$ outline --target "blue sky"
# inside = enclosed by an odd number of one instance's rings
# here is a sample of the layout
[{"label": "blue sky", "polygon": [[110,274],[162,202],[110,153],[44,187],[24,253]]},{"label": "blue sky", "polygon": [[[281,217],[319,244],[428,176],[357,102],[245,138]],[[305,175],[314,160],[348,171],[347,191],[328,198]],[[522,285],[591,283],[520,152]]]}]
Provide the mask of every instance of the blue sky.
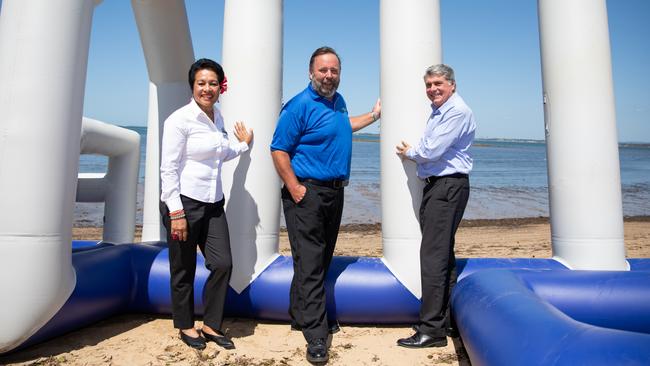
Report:
[{"label": "blue sky", "polygon": [[[537,5],[536,0],[441,0],[443,61],[455,68],[459,92],[473,109],[478,121],[477,137],[544,139],[543,124]],[[284,61],[283,92],[285,101],[307,85],[307,60],[313,50],[322,45],[332,46],[341,54],[343,64],[340,91],[345,97],[351,114],[363,113],[370,110],[379,93],[379,0],[330,0],[326,1],[284,0]],[[96,8],[93,23],[84,114],[89,117],[120,125],[144,125],[146,120],[148,84],[146,67],[130,2],[125,0],[105,0]],[[625,142],[650,142],[650,32],[650,0],[608,0],[608,5],[619,140]],[[186,4],[196,58],[207,57],[221,61],[223,0],[187,0]],[[377,125],[364,132],[378,132]],[[261,89],[258,96],[265,97]]]}]

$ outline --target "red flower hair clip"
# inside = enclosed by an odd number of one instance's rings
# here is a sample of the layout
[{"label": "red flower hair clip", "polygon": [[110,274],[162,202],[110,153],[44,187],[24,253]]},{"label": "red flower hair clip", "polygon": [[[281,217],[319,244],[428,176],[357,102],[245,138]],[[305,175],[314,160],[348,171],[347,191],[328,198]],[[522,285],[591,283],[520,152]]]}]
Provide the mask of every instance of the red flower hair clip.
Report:
[{"label": "red flower hair clip", "polygon": [[224,74],[224,78],[223,80],[220,84],[220,94],[222,94],[226,92],[228,88],[227,83],[228,81],[226,76]]}]

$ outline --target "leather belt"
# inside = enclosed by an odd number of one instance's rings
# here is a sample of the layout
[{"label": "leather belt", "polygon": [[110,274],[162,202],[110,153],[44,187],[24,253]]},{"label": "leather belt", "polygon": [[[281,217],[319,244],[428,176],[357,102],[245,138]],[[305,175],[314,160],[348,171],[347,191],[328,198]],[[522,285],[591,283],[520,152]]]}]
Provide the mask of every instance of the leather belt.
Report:
[{"label": "leather belt", "polygon": [[309,178],[303,179],[305,178],[298,178],[299,181],[309,183],[318,186],[331,188],[338,189],[342,188],[348,185],[349,181],[347,180],[337,180],[323,181]]},{"label": "leather belt", "polygon": [[424,179],[428,185],[429,184],[430,184],[441,178],[450,178],[448,177],[455,178],[468,178],[468,174],[462,173],[455,173],[453,174],[446,175],[440,176],[431,176]]}]

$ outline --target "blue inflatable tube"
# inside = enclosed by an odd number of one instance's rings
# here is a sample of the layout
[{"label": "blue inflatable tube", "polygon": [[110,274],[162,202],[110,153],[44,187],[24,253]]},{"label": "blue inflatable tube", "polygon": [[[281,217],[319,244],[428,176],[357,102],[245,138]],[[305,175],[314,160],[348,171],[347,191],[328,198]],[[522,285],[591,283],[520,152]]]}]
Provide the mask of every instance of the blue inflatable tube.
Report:
[{"label": "blue inflatable tube", "polygon": [[555,271],[544,272],[534,271],[521,271],[517,270],[513,272],[520,277],[536,295],[575,320],[595,326],[650,334],[650,272],[640,271],[621,272],[613,271],[571,271],[567,273]]},{"label": "blue inflatable tube", "polygon": [[[563,364],[569,362],[596,364],[620,358],[650,363],[650,269],[650,259],[630,260],[631,272],[605,272],[571,271],[552,259],[498,259],[476,258],[457,260],[459,279],[452,298],[457,323],[473,364]],[[84,326],[121,312],[136,312],[169,314],[171,310],[170,296],[168,251],[165,243],[109,245],[75,241],[72,260],[77,276],[77,283],[73,294],[56,316],[24,344],[21,348]],[[392,274],[379,258],[351,257],[334,257],[326,281],[328,315],[343,323],[404,324],[417,322],[420,302]],[[289,288],[292,275],[291,257],[280,256],[268,267],[240,294],[230,289],[226,302],[226,316],[288,321]],[[195,312],[201,316],[203,309],[203,287],[208,273],[199,254],[195,285]],[[592,343],[600,347],[596,356],[584,354]],[[584,353],[574,357],[575,352]]]},{"label": "blue inflatable tube", "polygon": [[553,259],[519,258],[469,258],[467,259],[457,259],[457,263],[458,283],[466,277],[478,271],[489,269],[515,269],[538,270],[550,270],[561,271],[569,269]]},{"label": "blue inflatable tube", "polygon": [[32,345],[107,318],[113,315],[124,312],[129,308],[134,279],[130,256],[131,247],[127,246],[99,245],[94,247],[84,244],[81,248],[75,249],[72,258],[72,264],[76,273],[76,285],[69,299],[53,318],[35,334],[19,347],[16,350]]},{"label": "blue inflatable tube", "polygon": [[[419,300],[414,296],[396,279],[379,258],[347,257],[334,257],[326,281],[327,304],[329,317],[345,323],[407,323],[416,321],[419,308]],[[237,317],[249,317],[269,320],[288,321],[289,289],[293,271],[291,257],[280,256],[270,265],[239,295],[230,288],[226,301],[226,316]],[[146,279],[148,283],[138,281],[138,291],[131,308],[140,312],[171,313],[168,254],[167,248],[160,249],[150,263],[151,255],[145,260],[141,248],[136,246],[134,257],[140,258],[133,263],[137,263],[136,276],[142,280]],[[203,259],[200,255],[197,259],[197,266],[195,282],[195,312],[200,315],[203,311],[203,286],[209,273],[205,268]]]},{"label": "blue inflatable tube", "polygon": [[[452,306],[463,341],[473,365],[611,365],[615,364],[640,365],[650,365],[650,334],[621,330],[625,328],[633,328],[626,319],[634,320],[648,315],[650,273],[620,272],[557,271],[529,271],[485,270],[469,276],[457,284],[452,299]],[[572,316],[593,320],[597,313],[608,319],[600,319],[600,327],[576,320]],[[643,301],[642,305],[621,305],[620,295],[630,291],[633,295],[625,300],[630,302]],[[561,305],[571,316],[551,304],[544,296],[549,296],[555,301],[562,298]],[[603,312],[589,308],[596,300],[602,302],[601,310],[611,306],[616,307]],[[637,311],[610,316],[617,311]],[[577,289],[581,289],[567,298],[562,297]],[[612,275],[616,277],[616,281],[609,281]],[[645,286],[646,291],[638,291]]]},{"label": "blue inflatable tube", "polygon": [[[341,256],[333,258],[326,280],[327,306],[329,317],[343,323],[364,324],[397,324],[416,323],[418,319],[420,301],[414,296],[400,283],[379,258]],[[270,265],[239,295],[230,288],[226,302],[226,316],[288,321],[289,289],[293,271],[291,257],[280,256]],[[139,267],[150,270],[148,284],[139,283],[138,297],[132,305],[132,309],[143,312],[171,314],[171,304],[170,300],[168,252],[166,248],[159,246],[160,250],[153,262],[138,260],[133,263],[145,263]],[[467,273],[489,268],[567,269],[551,259],[459,259],[458,264],[461,279]],[[195,283],[195,312],[200,316],[203,311],[203,286],[209,273],[205,268],[203,258],[198,255]],[[142,270],[136,270],[138,278],[144,278]],[[141,251],[140,246],[135,246],[136,251]]]},{"label": "blue inflatable tube", "polygon": [[[390,272],[379,258],[343,257],[334,257],[326,279],[327,309],[330,317],[344,323],[404,323],[413,322],[419,312],[419,300],[408,291]],[[235,316],[265,319],[289,321],[287,310],[289,306],[289,289],[293,272],[291,257],[279,257],[244,291],[238,295],[233,291],[229,292],[227,312]]]},{"label": "blue inflatable tube", "polygon": [[[58,313],[20,348],[43,341],[69,331],[83,327],[121,312],[171,314],[168,253],[166,243],[131,244],[115,245],[85,241],[73,241],[72,261],[77,277],[77,284],[70,298]],[[415,323],[418,317],[420,302],[396,279],[379,258],[353,257],[334,257],[326,280],[327,306],[330,317],[343,323],[370,324],[398,324]],[[288,321],[289,287],[292,275],[292,262],[290,257],[280,256],[252,283],[239,295],[230,288],[226,303],[226,315],[233,317],[248,317],[267,320]],[[534,268],[538,269],[565,268],[551,260],[507,259],[458,259],[460,277],[484,268]],[[195,311],[198,316],[203,314],[203,286],[208,275],[202,258],[199,254],[197,258],[197,269],[195,285]]]}]

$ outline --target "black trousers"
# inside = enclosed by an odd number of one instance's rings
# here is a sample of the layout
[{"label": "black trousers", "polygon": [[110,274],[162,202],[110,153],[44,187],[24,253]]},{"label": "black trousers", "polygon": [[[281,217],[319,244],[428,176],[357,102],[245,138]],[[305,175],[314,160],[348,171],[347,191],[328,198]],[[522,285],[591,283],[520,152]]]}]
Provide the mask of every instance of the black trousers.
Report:
[{"label": "black trousers", "polygon": [[445,327],[453,326],[450,311],[450,296],[457,279],[456,262],[454,251],[455,239],[455,234],[460,223],[468,201],[470,188],[468,176],[456,177],[447,176],[433,179],[425,186],[420,211],[420,225],[422,233],[420,256],[422,295],[419,330],[424,333],[434,337],[445,336]]},{"label": "black trousers", "polygon": [[194,327],[194,282],[196,266],[197,245],[205,258],[205,265],[210,272],[203,291],[205,308],[203,322],[214,330],[222,330],[225,300],[232,269],[232,261],[228,227],[224,209],[224,203],[225,199],[215,203],[205,203],[181,195],[183,207],[188,224],[188,240],[184,242],[171,239],[169,211],[165,203],[161,202],[160,207],[163,223],[167,231],[167,240],[169,247],[169,258],[171,279],[172,313],[174,328],[186,329]]},{"label": "black trousers", "polygon": [[342,215],[344,196],[344,189],[324,187],[305,182],[307,191],[303,199],[296,205],[286,187],[281,190],[283,207],[292,254],[294,274],[291,282],[289,314],[293,323],[301,327],[305,338],[308,342],[318,338],[328,338],[328,322],[326,308],[326,300],[324,282],[333,254],[337,238]]}]

